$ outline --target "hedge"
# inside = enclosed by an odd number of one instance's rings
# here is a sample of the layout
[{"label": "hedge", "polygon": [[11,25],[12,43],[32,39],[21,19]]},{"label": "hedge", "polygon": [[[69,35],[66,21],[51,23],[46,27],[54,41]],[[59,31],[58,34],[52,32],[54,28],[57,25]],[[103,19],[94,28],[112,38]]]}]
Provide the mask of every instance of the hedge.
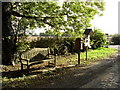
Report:
[{"label": "hedge", "polygon": [[74,37],[60,38],[57,37],[53,38],[39,38],[36,40],[31,42],[30,45],[31,48],[35,47],[38,48],[45,48],[49,47],[52,54],[54,53],[53,50],[56,49],[58,55],[63,55],[69,53],[74,53],[74,48],[75,38]]}]

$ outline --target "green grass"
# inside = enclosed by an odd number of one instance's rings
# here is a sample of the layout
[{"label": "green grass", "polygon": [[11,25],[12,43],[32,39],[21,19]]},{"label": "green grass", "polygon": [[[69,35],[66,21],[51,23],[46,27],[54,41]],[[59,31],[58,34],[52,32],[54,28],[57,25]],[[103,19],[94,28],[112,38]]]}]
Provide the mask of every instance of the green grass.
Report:
[{"label": "green grass", "polygon": [[[116,52],[116,50],[115,49],[107,48],[99,48],[95,50],[89,50],[88,53],[88,60],[91,60],[104,58]],[[85,53],[82,53],[81,56],[81,58],[85,58],[86,54],[85,56]]]},{"label": "green grass", "polygon": [[[100,47],[102,48],[94,49],[96,50],[89,49],[87,53],[87,58],[88,58],[86,62],[86,52],[81,52],[80,56],[81,62],[81,64],[90,64],[91,62],[106,58],[106,57],[110,56],[115,53],[117,52],[117,50],[110,48],[106,48]],[[74,55],[72,55],[64,57],[58,58],[57,62],[58,66],[60,64],[64,65],[63,64],[65,65],[68,64],[72,65],[70,64],[77,64],[78,58],[78,54],[77,53]]]}]

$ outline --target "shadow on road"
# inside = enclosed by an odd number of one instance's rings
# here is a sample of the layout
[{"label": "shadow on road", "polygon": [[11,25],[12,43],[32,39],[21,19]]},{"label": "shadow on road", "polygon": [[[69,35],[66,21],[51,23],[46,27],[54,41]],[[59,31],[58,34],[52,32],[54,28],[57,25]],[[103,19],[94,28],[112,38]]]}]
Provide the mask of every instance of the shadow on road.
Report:
[{"label": "shadow on road", "polygon": [[[33,68],[21,70],[17,70],[5,72],[2,72],[2,77],[13,78],[23,77],[23,75],[27,76],[34,75],[41,74],[42,72],[42,69],[46,69],[50,67],[47,65],[45,66],[43,67],[45,68],[41,67]],[[41,71],[37,71],[37,70],[41,70]],[[34,73],[34,71],[35,71],[35,72]]]}]

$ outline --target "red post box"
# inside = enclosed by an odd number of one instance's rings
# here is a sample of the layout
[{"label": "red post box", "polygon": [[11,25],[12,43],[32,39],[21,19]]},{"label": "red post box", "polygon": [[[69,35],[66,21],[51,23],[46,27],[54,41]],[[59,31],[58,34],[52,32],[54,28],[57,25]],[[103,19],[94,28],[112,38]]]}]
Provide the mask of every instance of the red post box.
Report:
[{"label": "red post box", "polygon": [[75,42],[75,49],[76,51],[80,51],[81,47],[81,38],[77,38]]},{"label": "red post box", "polygon": [[78,66],[80,63],[80,56],[81,44],[81,38],[77,38],[75,42],[75,49],[78,53]]}]

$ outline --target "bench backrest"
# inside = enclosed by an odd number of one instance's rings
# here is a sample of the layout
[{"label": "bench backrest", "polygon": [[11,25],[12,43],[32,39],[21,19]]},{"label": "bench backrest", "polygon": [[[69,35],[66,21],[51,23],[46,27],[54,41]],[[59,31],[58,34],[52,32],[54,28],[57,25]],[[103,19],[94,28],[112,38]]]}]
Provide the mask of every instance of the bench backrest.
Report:
[{"label": "bench backrest", "polygon": [[27,51],[22,53],[21,56],[22,59],[28,59],[29,60],[33,58],[39,54],[44,55],[42,56],[47,56],[49,52],[49,48],[33,48]]}]

